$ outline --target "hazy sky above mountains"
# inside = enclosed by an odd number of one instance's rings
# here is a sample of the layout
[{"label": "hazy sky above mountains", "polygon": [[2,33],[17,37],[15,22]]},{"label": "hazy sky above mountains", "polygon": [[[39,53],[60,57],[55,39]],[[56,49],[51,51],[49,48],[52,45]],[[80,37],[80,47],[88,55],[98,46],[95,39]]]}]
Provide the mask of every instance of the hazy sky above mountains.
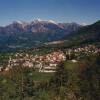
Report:
[{"label": "hazy sky above mountains", "polygon": [[38,18],[45,20],[54,20],[58,22],[72,22],[85,23],[89,24],[94,22],[100,19],[100,0],[0,0],[0,26],[9,24],[10,23],[13,21],[17,20],[21,20],[28,21],[28,22]]}]

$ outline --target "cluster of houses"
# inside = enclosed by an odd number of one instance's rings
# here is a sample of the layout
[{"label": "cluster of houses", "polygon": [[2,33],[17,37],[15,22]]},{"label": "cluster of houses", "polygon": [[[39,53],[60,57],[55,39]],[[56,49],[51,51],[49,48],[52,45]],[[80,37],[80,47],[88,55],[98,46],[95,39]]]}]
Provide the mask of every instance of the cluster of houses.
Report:
[{"label": "cluster of houses", "polygon": [[[66,49],[65,51],[57,50],[59,51],[54,51],[50,53],[42,55],[34,55],[26,53],[16,53],[14,56],[10,57],[9,58],[7,68],[6,66],[4,70],[7,71],[9,71],[12,67],[17,66],[26,67],[33,68],[39,71],[40,72],[55,72],[56,70],[57,65],[62,61],[69,60],[70,60],[74,63],[77,62],[77,58],[79,58],[79,55],[84,53],[84,54],[88,55],[92,54],[96,54],[96,53],[100,52],[100,48],[97,48],[93,45],[87,45],[89,46],[79,47],[80,48]],[[0,69],[1,72],[4,67],[1,66]]]},{"label": "cluster of houses", "polygon": [[74,49],[74,52],[78,53],[79,52],[83,52],[87,54],[91,53],[89,54],[95,54],[99,52],[100,52],[100,48],[95,47],[97,46],[91,45],[87,45],[87,46]]},{"label": "cluster of houses", "polygon": [[76,48],[68,49],[66,51],[66,55],[67,59],[71,60],[69,59],[81,58],[79,57],[85,55],[86,56],[93,55],[99,53],[100,53],[100,48],[95,47],[97,46],[92,45],[89,45],[85,46]]},{"label": "cluster of houses", "polygon": [[8,64],[6,68],[5,67],[5,71],[9,71],[12,67],[17,66],[27,67],[36,69],[40,72],[55,72],[57,65],[62,61],[66,60],[65,54],[61,51],[54,51],[56,52],[52,52],[48,54],[42,55],[35,55],[35,56],[27,54],[21,53],[17,53],[11,58],[10,56],[9,59]]}]

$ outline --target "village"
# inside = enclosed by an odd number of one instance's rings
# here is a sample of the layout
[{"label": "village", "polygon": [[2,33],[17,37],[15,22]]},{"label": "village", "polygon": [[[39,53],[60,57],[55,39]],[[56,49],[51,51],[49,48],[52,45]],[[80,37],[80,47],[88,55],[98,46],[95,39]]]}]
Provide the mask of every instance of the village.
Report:
[{"label": "village", "polygon": [[22,52],[24,53],[17,53],[13,56],[9,56],[9,58],[8,63],[6,67],[3,67],[1,64],[0,69],[0,71],[8,71],[12,68],[15,67],[20,66],[24,68],[24,67],[33,68],[35,70],[40,71],[38,72],[51,73],[56,72],[56,69],[60,62],[70,60],[72,61],[72,63],[78,62],[78,61],[83,55],[88,56],[92,54],[92,55],[95,54],[100,53],[100,48],[97,48],[93,45],[89,45],[87,46],[76,48],[66,49],[63,51],[60,50],[51,52],[47,54],[40,55],[36,54],[34,55],[26,53]]}]

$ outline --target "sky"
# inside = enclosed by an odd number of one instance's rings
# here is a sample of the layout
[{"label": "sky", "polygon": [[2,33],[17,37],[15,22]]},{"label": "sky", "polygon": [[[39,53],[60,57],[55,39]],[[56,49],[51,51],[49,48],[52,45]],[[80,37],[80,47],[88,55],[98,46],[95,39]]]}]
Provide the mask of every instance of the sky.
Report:
[{"label": "sky", "polygon": [[20,20],[27,21],[29,22],[36,19],[49,20],[53,20],[57,22],[76,22],[82,24],[89,24],[93,23],[98,20],[100,20],[100,0],[0,0],[0,26],[9,25],[7,24],[14,22],[12,21]]}]

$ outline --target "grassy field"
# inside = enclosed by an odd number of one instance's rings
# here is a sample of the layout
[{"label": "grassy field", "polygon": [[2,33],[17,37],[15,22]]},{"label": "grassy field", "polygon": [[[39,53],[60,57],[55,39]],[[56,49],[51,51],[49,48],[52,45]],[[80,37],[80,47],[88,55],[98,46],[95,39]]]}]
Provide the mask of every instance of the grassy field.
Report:
[{"label": "grassy field", "polygon": [[49,80],[53,75],[53,73],[48,73],[36,72],[35,71],[30,73],[29,72],[29,76],[35,81],[36,81]]},{"label": "grassy field", "polygon": [[75,62],[75,63],[69,60],[70,61],[66,61],[65,64],[64,64],[67,70],[74,70],[78,68],[79,64],[79,62]]}]

